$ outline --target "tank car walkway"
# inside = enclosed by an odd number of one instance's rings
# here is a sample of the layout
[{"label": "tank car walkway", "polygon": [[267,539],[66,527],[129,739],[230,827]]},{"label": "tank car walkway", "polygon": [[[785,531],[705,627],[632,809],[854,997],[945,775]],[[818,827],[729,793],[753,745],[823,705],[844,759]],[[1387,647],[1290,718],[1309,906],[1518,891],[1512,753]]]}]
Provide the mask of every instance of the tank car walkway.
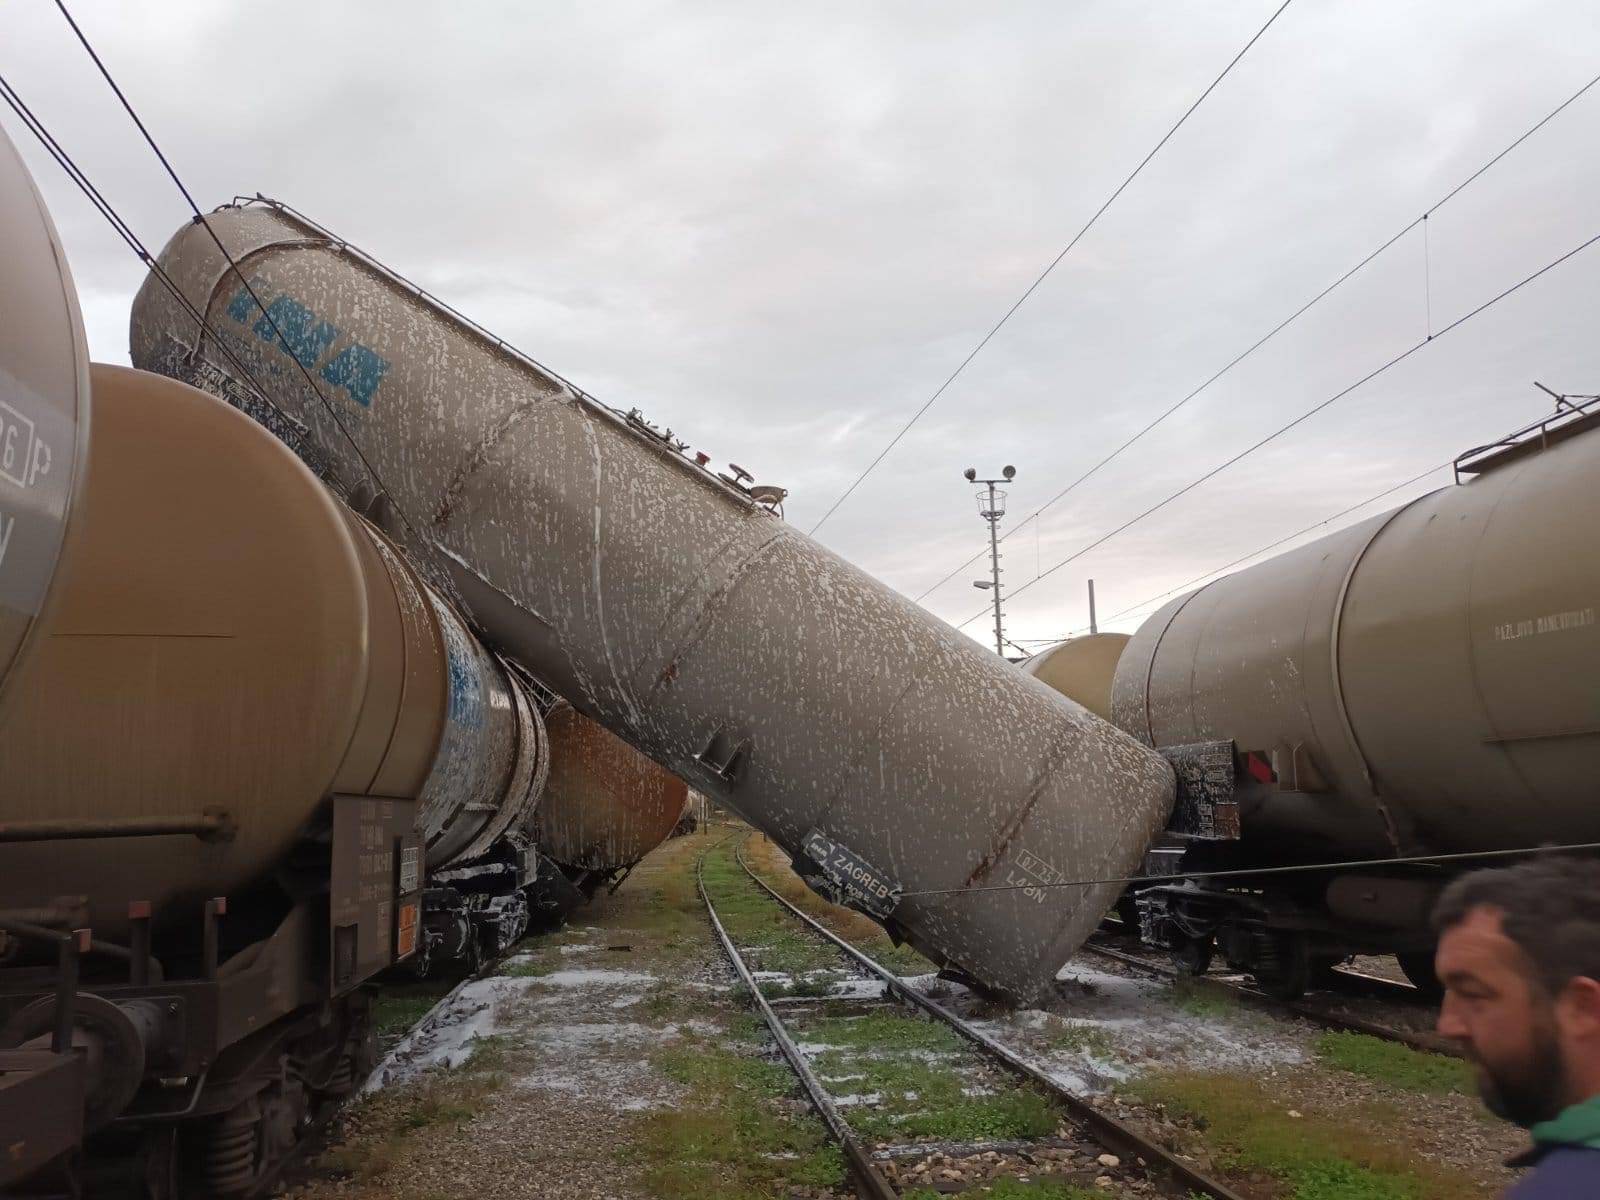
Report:
[{"label": "tank car walkway", "polygon": [[[458,988],[444,1012],[388,1068],[389,1078],[351,1109],[343,1135],[289,1193],[310,1200],[343,1196],[416,1200],[574,1197],[580,1200],[844,1200],[842,1163],[797,1090],[714,941],[694,886],[694,861],[735,826],[662,845],[616,893],[580,913],[572,928],[528,941],[490,975]],[[1135,1124],[1253,1200],[1471,1200],[1492,1195],[1509,1177],[1497,1162],[1518,1140],[1461,1093],[1461,1065],[1380,1043],[1374,1045],[1131,975],[1086,958],[1068,965],[1058,994],[1040,1008],[1007,1014],[952,986],[942,1000],[1119,1118]],[[731,840],[708,858],[707,875],[733,937],[766,967],[760,986],[781,1006],[814,1005],[832,984],[815,946],[733,864]],[[1095,1185],[1095,1164],[1044,1157],[1025,1183],[988,1178],[1008,1157],[1003,1140],[988,1156],[967,1154],[977,1137],[955,1137],[892,1164],[900,1194],[922,1200],[955,1193],[1002,1200],[1066,1200],[1150,1193]],[[928,969],[916,955],[892,948],[875,924],[814,898],[787,870],[782,856],[756,839],[746,855],[761,875],[840,934],[908,976]],[[411,1017],[428,1002],[413,995]]]}]

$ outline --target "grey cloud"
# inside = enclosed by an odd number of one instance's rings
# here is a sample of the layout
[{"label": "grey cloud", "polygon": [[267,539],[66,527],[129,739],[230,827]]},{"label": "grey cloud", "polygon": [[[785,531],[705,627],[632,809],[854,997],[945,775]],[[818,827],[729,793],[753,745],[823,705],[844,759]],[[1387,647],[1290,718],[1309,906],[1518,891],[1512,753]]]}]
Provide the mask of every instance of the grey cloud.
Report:
[{"label": "grey cloud", "polygon": [[[259,188],[296,204],[612,403],[638,406],[691,441],[793,488],[789,518],[807,527],[885,443],[1271,10],[1269,4],[743,5],[120,4],[80,0],[75,11],[204,206]],[[1444,0],[1293,6],[972,367],[823,530],[824,540],[914,595],[982,546],[983,531],[959,470],[1016,462],[1013,514],[1032,510],[1498,150],[1596,69],[1591,6],[1578,0],[1464,6]],[[1537,414],[1533,377],[1578,390],[1600,390],[1600,353],[1593,335],[1600,267],[1582,258],[1016,599],[1009,626],[1017,638],[1051,635],[1083,623],[1082,579],[1095,575],[1106,613],[1189,579]],[[1421,242],[1414,236],[1006,546],[1007,581],[1018,585],[1381,362],[1426,331]],[[1430,221],[1431,295],[1437,327],[1595,231],[1597,93],[1586,98]],[[156,248],[185,217],[180,202],[46,4],[5,9],[0,66]],[[143,272],[49,165],[29,152],[68,246],[97,356],[124,360],[126,306]],[[963,573],[927,601],[955,621],[983,608]]]}]

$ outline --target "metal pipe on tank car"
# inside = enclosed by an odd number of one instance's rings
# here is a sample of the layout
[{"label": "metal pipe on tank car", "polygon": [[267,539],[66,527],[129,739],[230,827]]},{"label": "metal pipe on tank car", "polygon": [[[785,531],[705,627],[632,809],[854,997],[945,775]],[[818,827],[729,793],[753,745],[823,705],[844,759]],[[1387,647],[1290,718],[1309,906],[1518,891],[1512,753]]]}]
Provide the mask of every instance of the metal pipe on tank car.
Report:
[{"label": "metal pipe on tank car", "polygon": [[0,842],[17,842],[184,835],[192,835],[205,840],[226,840],[236,832],[236,825],[228,814],[219,810],[189,815],[130,817],[114,819],[72,819],[0,822]]}]

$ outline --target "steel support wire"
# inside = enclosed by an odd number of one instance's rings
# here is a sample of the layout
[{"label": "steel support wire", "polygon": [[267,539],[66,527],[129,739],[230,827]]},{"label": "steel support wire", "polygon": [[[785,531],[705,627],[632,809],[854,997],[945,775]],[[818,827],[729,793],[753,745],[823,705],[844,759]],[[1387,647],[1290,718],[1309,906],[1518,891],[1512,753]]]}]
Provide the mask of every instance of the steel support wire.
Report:
[{"label": "steel support wire", "polygon": [[756,874],[744,859],[742,847],[736,850],[736,860],[748,876],[772,899],[883,982],[896,996],[945,1024],[1009,1070],[1047,1090],[1101,1143],[1116,1154],[1144,1160],[1154,1173],[1165,1175],[1179,1187],[1218,1200],[1243,1200],[1239,1193],[1200,1173],[1167,1150],[1129,1126],[1099,1111],[1037,1066],[910,985],[790,902]]},{"label": "steel support wire", "polygon": [[[1184,583],[1125,607],[1100,620],[1102,625],[1118,619],[1191,588],[1214,576],[1218,576],[1256,557],[1326,525],[1424,479],[1428,476],[1451,466],[1453,460],[1446,460],[1408,478],[1320,520],[1238,557],[1223,565],[1205,572]],[[1022,639],[1026,641],[1060,642],[1088,631],[1089,626],[1075,628],[1062,637],[1046,639]]]},{"label": "steel support wire", "polygon": [[703,853],[695,865],[697,886],[713,929],[742,983],[749,992],[781,1051],[800,1081],[808,1099],[850,1163],[852,1171],[871,1200],[896,1200],[897,1194],[857,1140],[784,1024],[765,997],[722,923],[703,882]]}]

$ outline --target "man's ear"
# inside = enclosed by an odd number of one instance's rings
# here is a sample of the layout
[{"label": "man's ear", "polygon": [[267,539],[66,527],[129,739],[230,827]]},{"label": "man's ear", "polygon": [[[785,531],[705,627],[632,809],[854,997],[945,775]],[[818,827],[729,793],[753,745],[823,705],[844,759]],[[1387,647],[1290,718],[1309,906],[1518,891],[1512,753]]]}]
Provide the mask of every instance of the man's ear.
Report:
[{"label": "man's ear", "polygon": [[1575,976],[1567,981],[1557,999],[1558,1018],[1569,1034],[1580,1038],[1600,1040],[1600,981],[1586,976]]}]

